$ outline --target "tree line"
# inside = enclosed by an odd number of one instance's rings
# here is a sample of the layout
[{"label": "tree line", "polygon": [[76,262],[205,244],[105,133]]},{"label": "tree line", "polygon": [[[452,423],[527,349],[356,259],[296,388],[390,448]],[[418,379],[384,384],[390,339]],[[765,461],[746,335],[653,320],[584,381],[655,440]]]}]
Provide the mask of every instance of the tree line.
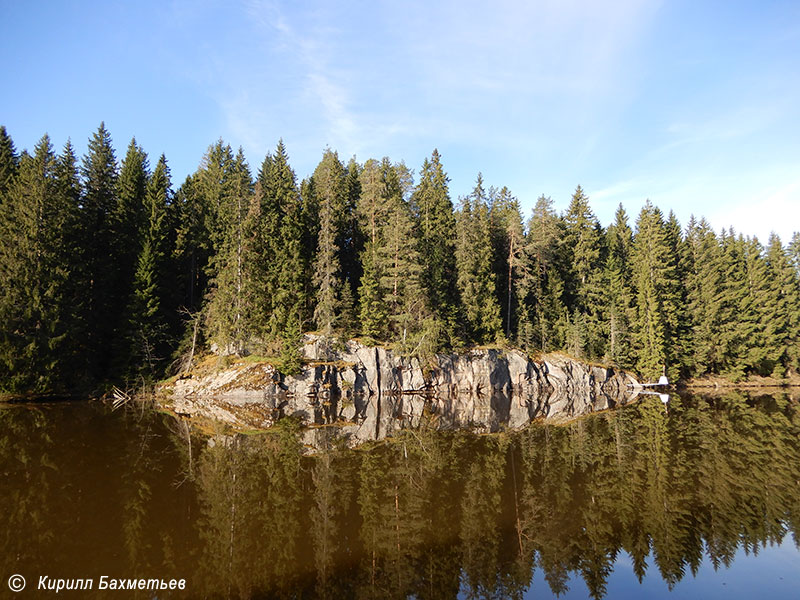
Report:
[{"label": "tree line", "polygon": [[184,367],[202,350],[268,356],[288,373],[300,367],[302,334],[313,330],[332,340],[360,336],[364,342],[392,345],[399,352],[421,356],[478,345],[516,345],[531,353],[563,350],[574,356],[634,369],[643,377],[690,377],[713,373],[738,378],[751,374],[783,376],[800,365],[800,234],[785,245],[773,234],[765,245],[730,229],[717,233],[706,220],[692,217],[685,227],[647,200],[632,226],[621,204],[611,225],[602,227],[583,189],[578,185],[565,212],[558,214],[550,197],[540,196],[526,221],[518,199],[506,188],[487,187],[479,173],[473,191],[453,203],[441,157],[435,149],[416,175],[402,161],[342,159],[328,148],[313,173],[299,183],[282,140],[254,174],[243,153],[220,140],[209,147],[198,169],[174,190],[166,157],[160,156],[155,165],[134,138],[119,162],[109,132],[101,123],[80,162],[70,141],[58,154],[46,134],[31,152],[18,153],[4,126],[0,129],[0,380],[7,391],[51,392],[89,389],[102,383],[156,378]]}]

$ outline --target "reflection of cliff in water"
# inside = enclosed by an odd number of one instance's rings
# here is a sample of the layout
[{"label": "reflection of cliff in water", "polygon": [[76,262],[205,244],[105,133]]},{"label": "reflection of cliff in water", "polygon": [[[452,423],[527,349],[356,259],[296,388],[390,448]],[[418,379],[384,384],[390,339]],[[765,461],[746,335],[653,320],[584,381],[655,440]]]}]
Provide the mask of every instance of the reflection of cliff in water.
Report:
[{"label": "reflection of cliff in water", "polygon": [[233,557],[233,589],[246,596],[255,591],[277,593],[286,585],[320,597],[454,597],[464,585],[479,596],[512,597],[520,595],[538,569],[556,594],[564,590],[570,573],[580,573],[594,596],[604,596],[607,579],[621,550],[630,555],[636,575],[644,578],[648,555],[670,586],[697,569],[706,554],[715,566],[729,565],[740,545],[751,551],[795,533],[800,522],[798,409],[780,399],[767,398],[749,405],[742,396],[732,394],[712,402],[674,397],[668,416],[657,398],[565,425],[534,426],[519,434],[477,437],[457,432],[405,431],[390,442],[367,451],[329,450],[314,457],[298,460],[296,442],[290,435],[243,438],[205,450],[201,463],[205,523],[219,532],[217,545],[207,545],[204,563],[209,571]]},{"label": "reflection of cliff in water", "polygon": [[[310,360],[296,376],[284,376],[266,363],[239,362],[203,375],[196,373],[167,385],[166,405],[177,413],[225,421],[243,428],[268,428],[281,418],[289,416],[307,425],[336,425],[339,435],[352,446],[368,441],[381,440],[405,428],[468,429],[480,432],[521,429],[537,418],[564,420],[629,403],[637,394],[630,389],[636,382],[629,374],[612,368],[587,364],[559,354],[549,354],[534,360],[519,351],[475,350],[469,353],[437,356],[434,366],[425,369],[419,359],[400,356],[384,348],[366,347],[352,341],[332,357],[318,347],[318,343],[306,345]],[[314,446],[315,431],[309,431],[308,442]]]},{"label": "reflection of cliff in water", "polygon": [[25,574],[185,577],[192,597],[441,597],[519,597],[535,577],[559,593],[578,575],[596,598],[603,596],[616,559],[627,554],[637,577],[661,577],[671,586],[695,572],[706,557],[716,567],[727,568],[740,547],[754,553],[767,544],[794,537],[800,524],[800,415],[796,404],[779,397],[748,398],[732,394],[710,400],[672,396],[668,415],[657,397],[561,425],[536,423],[520,432],[484,436],[456,430],[407,429],[386,442],[350,451],[337,435],[318,438],[322,451],[305,457],[302,436],[288,421],[263,434],[190,440],[179,422],[154,412],[108,412],[89,404],[0,410],[0,468],[6,509],[0,513],[5,571]]}]

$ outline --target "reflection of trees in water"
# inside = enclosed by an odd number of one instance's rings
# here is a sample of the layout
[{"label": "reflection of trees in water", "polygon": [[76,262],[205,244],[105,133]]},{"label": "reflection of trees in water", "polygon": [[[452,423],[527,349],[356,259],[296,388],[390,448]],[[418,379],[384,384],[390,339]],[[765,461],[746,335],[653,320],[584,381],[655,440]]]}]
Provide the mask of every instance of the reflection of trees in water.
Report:
[{"label": "reflection of trees in water", "polygon": [[[140,412],[120,410],[112,414],[101,404],[67,403],[53,405],[0,408],[0,496],[4,504],[0,516],[1,563],[6,571],[24,573],[30,583],[34,574],[47,574],[53,577],[145,576],[174,577],[191,570],[193,548],[197,546],[192,519],[195,492],[189,487],[176,491],[169,476],[179,462],[165,433],[165,416],[150,411]],[[103,596],[99,590],[84,594]]]},{"label": "reflection of trees in water", "polygon": [[406,431],[391,441],[353,451],[333,443],[313,457],[302,457],[299,439],[290,426],[264,435],[218,439],[193,450],[183,430],[169,431],[168,417],[70,408],[17,408],[0,411],[0,454],[4,505],[0,520],[5,565],[10,572],[42,572],[186,577],[194,594],[210,597],[304,596],[326,598],[447,597],[520,597],[535,576],[546,581],[554,592],[565,592],[571,575],[582,576],[594,597],[602,597],[618,555],[629,554],[636,576],[644,578],[648,562],[670,586],[698,569],[705,556],[717,567],[729,565],[739,548],[753,553],[798,531],[800,512],[800,410],[780,396],[748,400],[734,393],[711,400],[673,398],[667,415],[658,400],[649,400],[564,425],[535,425],[520,433],[482,436],[462,432]]},{"label": "reflection of trees in water", "polygon": [[199,524],[203,544],[200,573],[205,590],[235,597],[248,597],[266,586],[280,590],[293,582],[292,574],[305,567],[297,551],[310,549],[311,541],[300,532],[299,523],[303,493],[298,442],[292,432],[284,430],[276,434],[256,438],[240,437],[227,438],[204,450],[200,463],[198,480],[202,509]]},{"label": "reflection of trees in water", "polygon": [[[729,564],[739,546],[753,552],[795,530],[800,510],[796,483],[800,476],[799,424],[796,408],[779,398],[747,402],[742,395],[732,394],[711,401],[674,398],[667,415],[660,402],[647,401],[561,426],[541,425],[513,435],[486,436],[441,432],[405,432],[390,442],[355,451],[329,449],[312,458],[299,459],[290,437],[263,436],[246,440],[245,447],[221,446],[205,451],[201,460],[203,497],[209,571],[216,571],[216,590],[226,594],[225,552],[230,550],[230,505],[238,497],[240,536],[234,549],[233,592],[246,596],[256,591],[289,592],[291,585],[317,597],[452,597],[460,591],[464,597],[520,597],[538,570],[556,594],[566,590],[570,574],[580,574],[594,597],[602,597],[618,554],[627,553],[640,580],[645,574],[648,556],[670,587],[698,568],[706,554],[715,566]],[[232,489],[233,469],[238,469],[239,493]]]},{"label": "reflection of trees in water", "polygon": [[[576,423],[564,428],[533,428],[521,437],[525,464],[533,467],[527,480],[528,506],[540,507],[532,525],[541,566],[554,591],[560,591],[566,572],[578,568],[594,596],[602,596],[614,556],[622,549],[631,556],[636,575],[643,578],[647,556],[651,553],[662,577],[671,587],[684,576],[687,568],[696,573],[705,551],[714,565],[729,564],[740,544],[749,550],[782,539],[792,512],[797,510],[798,429],[786,416],[796,419],[796,408],[760,405],[750,408],[741,395],[731,394],[712,403],[674,398],[667,417],[658,403],[646,401],[625,409],[582,421],[588,432],[583,451],[590,460],[584,466],[573,458]],[[563,482],[569,482],[569,493],[564,497]]]},{"label": "reflection of trees in water", "polygon": [[17,407],[0,409],[0,456],[2,460],[0,483],[0,496],[3,500],[3,506],[0,512],[0,539],[5,557],[2,563],[10,573],[22,572],[27,565],[37,563],[39,554],[45,550],[55,537],[56,524],[49,513],[50,507],[56,505],[60,475],[52,457],[57,450],[50,435],[46,413],[35,407]]}]

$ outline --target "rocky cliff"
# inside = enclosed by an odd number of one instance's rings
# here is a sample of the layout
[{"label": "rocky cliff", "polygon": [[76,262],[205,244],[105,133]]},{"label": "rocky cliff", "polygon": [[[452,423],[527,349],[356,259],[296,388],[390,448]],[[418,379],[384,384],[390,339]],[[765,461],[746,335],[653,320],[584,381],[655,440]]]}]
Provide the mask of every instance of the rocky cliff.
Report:
[{"label": "rocky cliff", "polygon": [[[629,402],[637,395],[628,388],[637,383],[627,372],[586,364],[559,354],[551,354],[534,361],[520,351],[476,350],[463,354],[439,355],[431,367],[425,368],[418,359],[401,357],[382,347],[368,347],[352,340],[336,350],[322,338],[307,335],[304,352],[307,363],[299,375],[284,377],[268,364],[243,361],[205,375],[192,375],[162,386],[159,396],[164,404],[179,414],[208,417],[243,427],[267,428],[281,416],[294,416],[309,425],[337,424],[340,433],[353,445],[369,440],[381,439],[404,427],[417,427],[424,423],[437,428],[469,428],[482,432],[520,428],[537,418],[564,420]],[[310,428],[306,435],[313,439],[317,430]]]}]

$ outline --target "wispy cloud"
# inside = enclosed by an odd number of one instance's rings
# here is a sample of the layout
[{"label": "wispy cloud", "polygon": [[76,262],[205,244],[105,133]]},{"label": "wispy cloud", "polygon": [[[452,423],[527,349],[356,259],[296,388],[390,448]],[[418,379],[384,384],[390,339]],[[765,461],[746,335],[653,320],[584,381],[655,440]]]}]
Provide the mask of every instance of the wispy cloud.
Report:
[{"label": "wispy cloud", "polygon": [[348,91],[329,77],[318,71],[312,71],[307,74],[307,79],[311,92],[322,107],[328,124],[329,134],[335,141],[344,142],[347,147],[353,147],[358,145],[358,128],[355,116],[349,108]]},{"label": "wispy cloud", "polygon": [[248,13],[258,25],[258,33],[262,36],[264,43],[271,45],[288,62],[287,67],[297,69],[295,76],[303,84],[290,90],[286,102],[304,101],[322,120],[325,131],[316,133],[319,139],[332,146],[357,147],[360,135],[358,120],[351,107],[350,89],[336,76],[340,69],[335,63],[336,51],[331,39],[337,31],[328,24],[320,25],[313,18],[294,24],[278,3],[270,0],[249,0],[247,5]]},{"label": "wispy cloud", "polygon": [[274,0],[246,0],[243,11],[224,11],[239,27],[232,43],[206,43],[197,69],[219,108],[225,130],[253,156],[261,155],[284,137],[299,175],[310,174],[325,146],[362,159],[387,155],[415,166],[436,146],[443,152],[454,196],[467,192],[480,169],[490,184],[509,186],[529,208],[540,193],[552,196],[559,207],[580,182],[587,190],[601,220],[607,221],[620,201],[634,216],[647,197],[666,209],[674,208],[684,222],[691,211],[711,217],[715,201],[730,209],[741,202],[740,212],[720,210],[721,224],[729,213],[747,224],[745,201],[769,185],[784,186],[770,197],[773,206],[784,206],[794,190],[784,172],[765,179],[766,167],[749,148],[782,143],[788,166],[797,156],[786,142],[800,87],[786,81],[786,64],[772,61],[766,69],[745,69],[723,55],[728,72],[710,70],[705,36],[716,32],[699,26],[687,33],[690,43],[664,49],[685,26],[680,10],[659,0],[628,0],[596,5],[570,0],[527,3],[505,0],[491,6],[475,1],[380,3],[356,7],[322,3],[287,3]]},{"label": "wispy cloud", "polygon": [[697,146],[709,144],[726,144],[762,132],[777,123],[785,113],[786,109],[782,100],[776,99],[756,104],[748,101],[736,105],[716,114],[708,115],[702,118],[695,114],[683,116],[666,127],[665,133],[669,140],[654,152],[660,155],[667,152],[689,146]]},{"label": "wispy cloud", "polygon": [[[498,119],[553,120],[553,102],[566,93],[583,112],[591,111],[602,97],[619,96],[625,50],[643,32],[659,3],[651,0],[630,0],[595,9],[578,2],[553,2],[530,6],[513,2],[489,8],[482,3],[375,5],[350,22],[349,11],[329,11],[322,5],[299,8],[268,0],[247,0],[247,15],[272,60],[285,61],[281,68],[293,68],[302,84],[288,90],[287,102],[301,102],[320,126],[313,132],[321,143],[359,153],[372,151],[382,142],[387,150],[416,138],[439,138],[439,143],[471,144],[497,136],[517,147],[533,144],[527,128],[498,127]],[[231,124],[260,119],[258,103],[248,110],[243,101],[263,102],[267,86],[256,77],[243,84],[254,91],[221,103]]]},{"label": "wispy cloud", "polygon": [[628,199],[632,195],[640,194],[642,189],[646,189],[650,184],[645,182],[641,179],[630,179],[628,180],[618,181],[606,187],[591,191],[591,199],[596,202],[605,202],[618,203]]}]

